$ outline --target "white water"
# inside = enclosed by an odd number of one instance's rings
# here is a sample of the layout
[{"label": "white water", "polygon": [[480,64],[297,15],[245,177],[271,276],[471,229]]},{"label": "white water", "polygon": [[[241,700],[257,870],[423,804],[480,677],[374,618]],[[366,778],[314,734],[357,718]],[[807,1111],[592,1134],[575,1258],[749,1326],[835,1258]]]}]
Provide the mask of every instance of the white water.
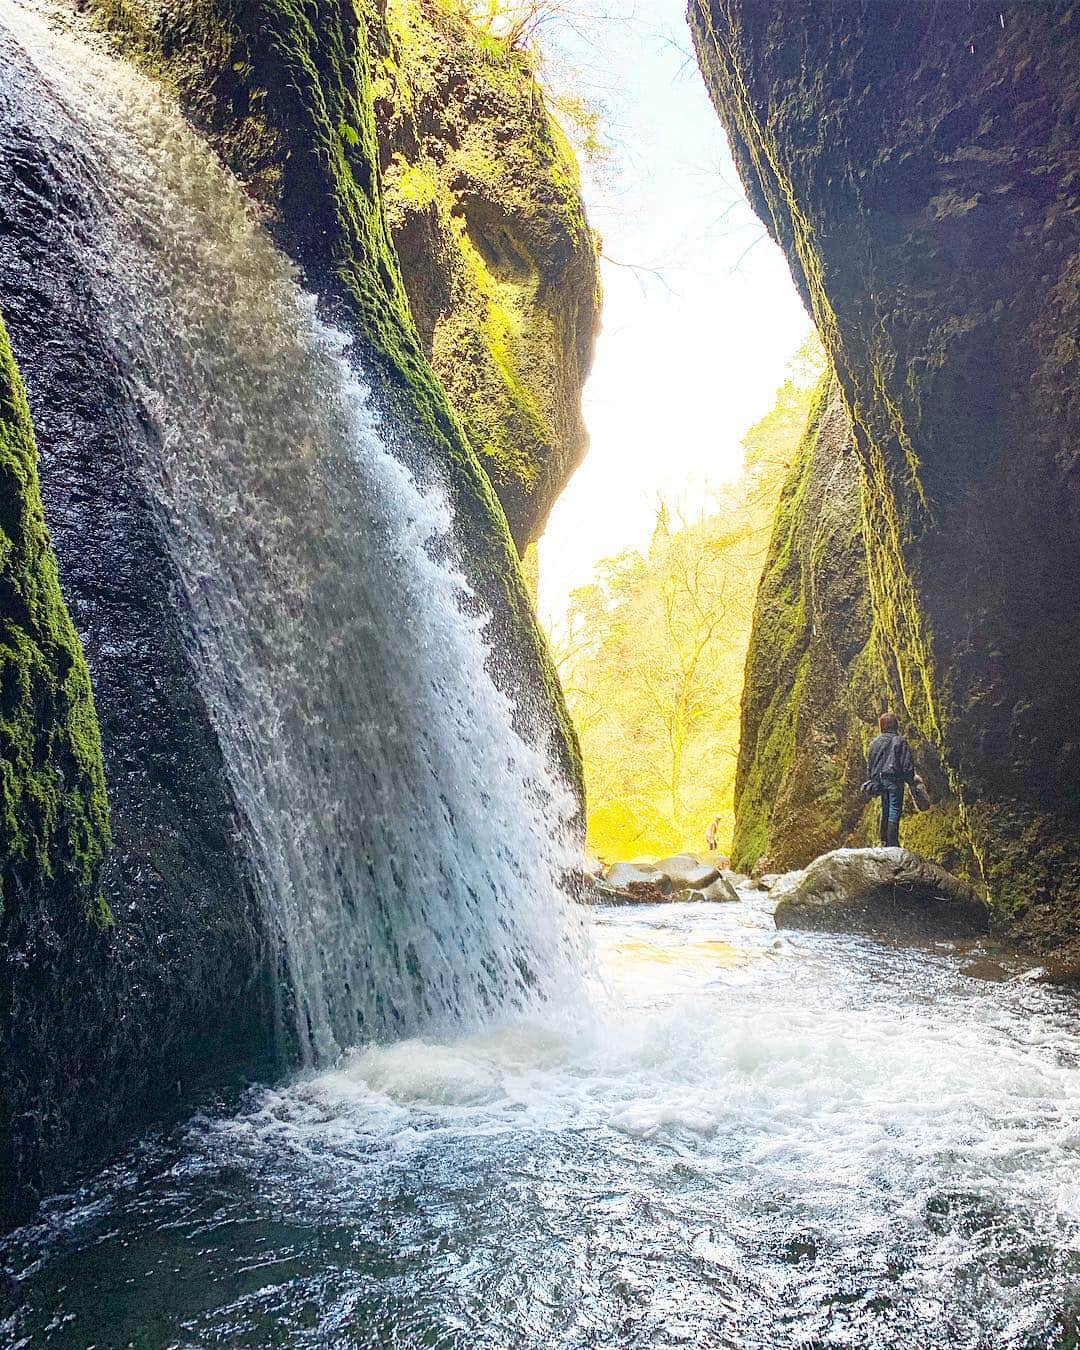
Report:
[{"label": "white water", "polygon": [[219,733],[268,922],[280,941],[306,1056],[320,1063],[359,1039],[434,1025],[473,1025],[536,1004],[573,978],[560,876],[571,862],[565,826],[571,807],[564,789],[513,731],[509,705],[487,676],[481,620],[466,617],[467,589],[459,573],[432,553],[451,528],[442,492],[420,489],[390,452],[343,336],[323,323],[238,188],[151,83],[17,0],[0,0],[0,36],[9,33],[4,51],[34,73],[40,134],[55,141],[58,162],[78,193],[92,192],[98,236],[85,244],[86,264],[151,429],[141,466],[159,505],[184,588],[204,696]]},{"label": "white water", "polygon": [[173,1139],[138,1150],[80,1194],[57,1201],[0,1255],[21,1278],[22,1312],[0,1328],[50,1345],[437,1346],[460,1350],[555,1347],[880,1348],[918,1350],[1070,1350],[1080,1321],[1080,1022],[1076,997],[1014,978],[995,983],[969,976],[963,951],[891,948],[862,939],[775,933],[769,900],[748,893],[739,905],[677,905],[593,913],[600,977],[591,990],[596,1015],[572,1029],[534,1019],[469,1036],[419,1038],[354,1051],[335,1069],[252,1095],[240,1109],[197,1120]]}]

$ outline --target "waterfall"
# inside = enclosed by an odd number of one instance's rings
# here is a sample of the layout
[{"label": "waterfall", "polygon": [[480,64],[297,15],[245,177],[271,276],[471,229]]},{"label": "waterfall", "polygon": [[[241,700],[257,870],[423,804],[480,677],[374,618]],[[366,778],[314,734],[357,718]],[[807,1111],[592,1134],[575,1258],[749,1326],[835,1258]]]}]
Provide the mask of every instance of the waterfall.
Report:
[{"label": "waterfall", "polygon": [[0,60],[15,62],[34,87],[41,135],[55,140],[65,173],[91,203],[96,228],[80,247],[146,432],[134,450],[183,585],[182,605],[202,693],[221,745],[265,922],[278,945],[306,1061],[321,1063],[356,1041],[445,1025],[474,1026],[547,997],[573,976],[572,923],[559,880],[572,861],[569,795],[541,756],[514,733],[509,704],[487,675],[482,619],[458,569],[446,497],[437,485],[420,487],[392,451],[393,429],[378,420],[349,340],[324,322],[240,189],[156,87],[74,30],[15,0],[0,0]]}]

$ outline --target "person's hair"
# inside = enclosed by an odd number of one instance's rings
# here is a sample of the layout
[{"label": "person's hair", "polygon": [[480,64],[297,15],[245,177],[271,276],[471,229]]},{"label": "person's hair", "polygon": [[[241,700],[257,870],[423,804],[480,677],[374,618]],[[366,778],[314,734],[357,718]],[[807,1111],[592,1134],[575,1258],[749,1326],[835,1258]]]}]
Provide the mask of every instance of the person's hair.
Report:
[{"label": "person's hair", "polygon": [[884,712],[879,719],[879,728],[882,733],[897,733],[899,729],[899,722],[897,716],[890,712]]}]

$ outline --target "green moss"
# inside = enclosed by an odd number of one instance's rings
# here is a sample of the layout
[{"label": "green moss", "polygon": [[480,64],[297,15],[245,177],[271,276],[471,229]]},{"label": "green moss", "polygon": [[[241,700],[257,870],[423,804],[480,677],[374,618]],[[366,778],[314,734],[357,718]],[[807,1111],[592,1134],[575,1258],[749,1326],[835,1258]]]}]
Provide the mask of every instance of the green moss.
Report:
[{"label": "green moss", "polygon": [[774,837],[774,811],[778,794],[793,765],[798,747],[798,713],[808,666],[808,592],[799,554],[799,540],[830,381],[827,376],[817,392],[808,417],[807,427],[781,495],[756,602],[743,698],[743,745],[736,788],[736,823],[733,850],[735,865],[750,870],[761,857],[772,857],[782,842]]},{"label": "green moss", "polygon": [[4,327],[0,319],[0,835],[0,906],[19,890],[49,882],[58,888],[75,890],[99,924],[111,919],[105,902],[96,892],[98,867],[109,844],[109,815],[99,733],[88,671],[80,643],[60,591],[56,563],[44,517],[37,476],[37,453],[27,401]]},{"label": "green moss", "polygon": [[452,0],[391,0],[386,10],[391,41],[376,63],[383,159],[392,165],[385,179],[389,214],[418,331],[466,435],[505,509],[519,551],[537,535],[548,510],[585,447],[579,404],[598,312],[598,274],[595,244],[584,215],[578,170],[572,149],[550,116],[526,55],[512,50],[471,22]]}]

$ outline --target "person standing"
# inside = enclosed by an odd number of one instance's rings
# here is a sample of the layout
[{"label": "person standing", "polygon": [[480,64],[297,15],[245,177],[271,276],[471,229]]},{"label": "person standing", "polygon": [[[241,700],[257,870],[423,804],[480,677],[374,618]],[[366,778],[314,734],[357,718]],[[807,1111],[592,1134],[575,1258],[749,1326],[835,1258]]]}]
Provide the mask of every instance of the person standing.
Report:
[{"label": "person standing", "polygon": [[900,822],[903,810],[905,786],[911,784],[914,788],[916,777],[913,752],[907,740],[900,734],[898,719],[892,712],[885,712],[879,719],[879,734],[870,744],[867,761],[867,789],[881,798],[881,839],[884,847],[900,847]]}]

